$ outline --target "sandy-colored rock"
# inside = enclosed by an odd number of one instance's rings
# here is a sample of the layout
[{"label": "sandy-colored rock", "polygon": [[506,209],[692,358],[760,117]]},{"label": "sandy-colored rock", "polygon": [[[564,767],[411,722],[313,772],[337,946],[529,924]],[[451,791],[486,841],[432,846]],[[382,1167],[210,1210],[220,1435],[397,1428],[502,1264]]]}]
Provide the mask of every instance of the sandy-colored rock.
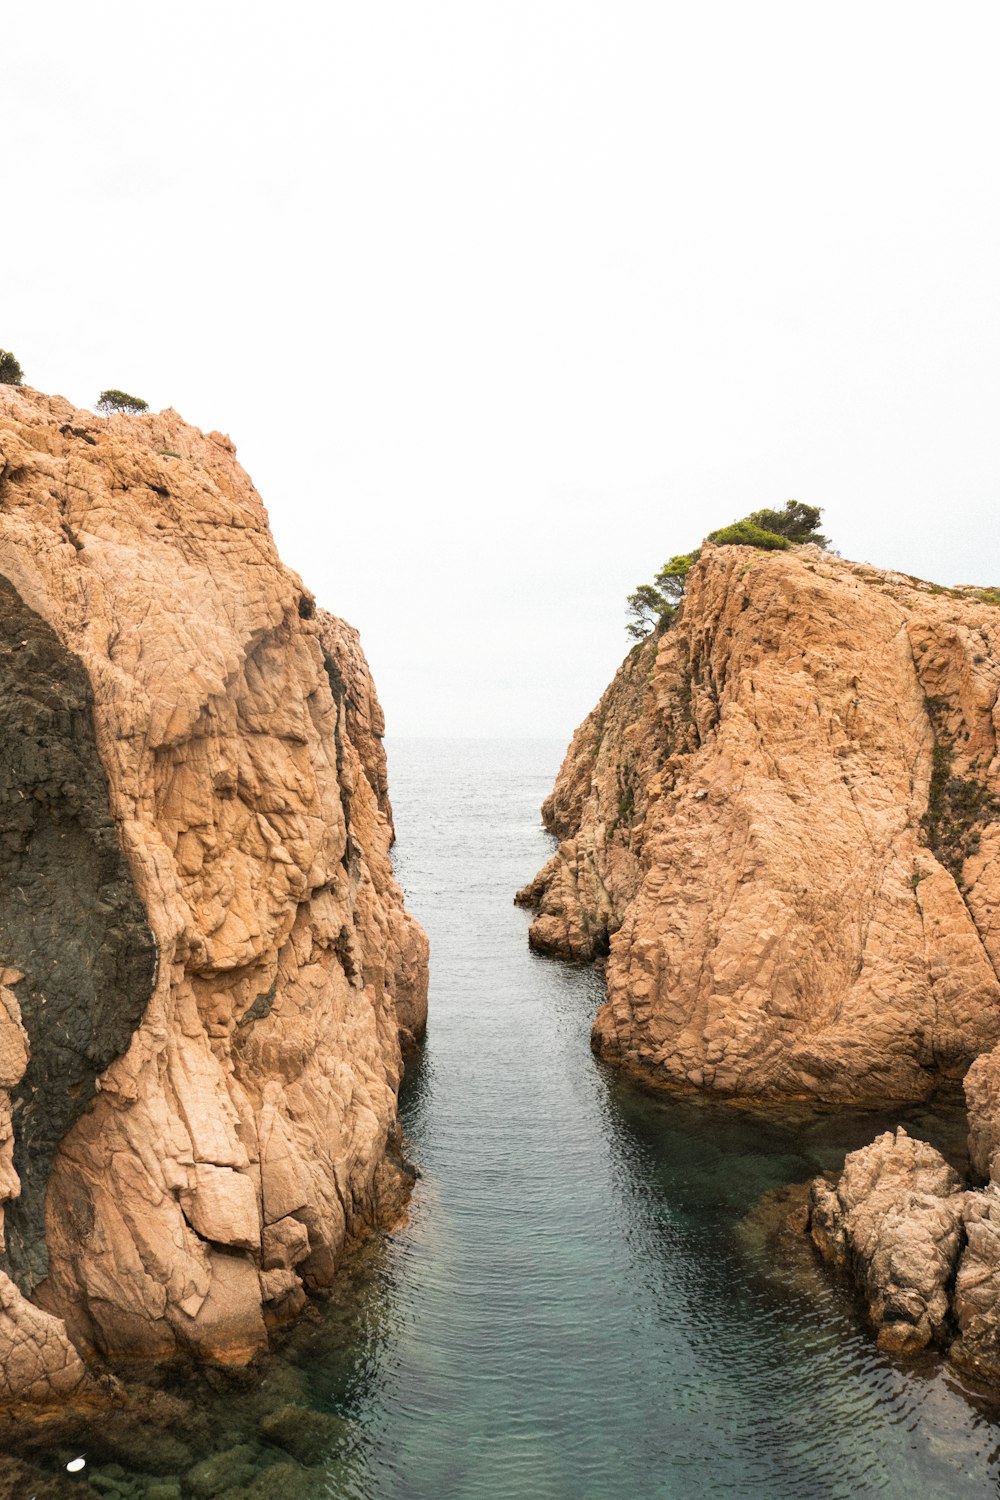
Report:
[{"label": "sandy-colored rock", "polygon": [[849,1154],[835,1188],[822,1177],[812,1183],[810,1229],[813,1240],[826,1259],[850,1270],[864,1294],[880,1347],[910,1353],[945,1338],[949,1308],[949,1290],[963,1238],[962,1225],[966,1196],[956,1173],[932,1146],[913,1139],[901,1128],[878,1137],[871,1145]]},{"label": "sandy-colored rock", "polygon": [[981,1379],[994,1384],[1000,1383],[1000,1188],[991,1183],[983,1191],[967,1193],[964,1217],[966,1244],[961,1256],[952,1295],[954,1317],[959,1335],[949,1351],[952,1360]]},{"label": "sandy-colored rock", "polygon": [[5,985],[0,984],[0,1089],[8,1090],[18,1083],[23,1076],[28,1064],[28,1037],[21,1022],[20,1009],[14,992]]},{"label": "sandy-colored rock", "polygon": [[82,1352],[168,1356],[183,1348],[221,1361],[245,1360],[266,1341],[264,1303],[294,1283],[330,1280],[346,1241],[398,1209],[409,1179],[399,1165],[396,1105],[402,1050],[422,1034],[426,1012],[426,939],[404,909],[389,857],[392,830],[379,706],[355,631],[323,611],[276,555],[263,506],[225,437],[193,430],[174,413],[101,419],[29,390],[0,387],[0,1111],[0,1192],[7,1201],[0,1359],[8,1378],[0,1397],[64,1387]]},{"label": "sandy-colored rock", "polygon": [[[63,1400],[85,1383],[85,1368],[60,1319],[29,1303],[12,1280],[0,1269],[0,1405],[23,1402],[46,1403]],[[28,1066],[29,1048],[17,998],[10,987],[22,977],[14,970],[0,970],[0,1252],[5,1249],[3,1204],[18,1196],[21,1185],[13,1164],[15,1132],[10,1091],[20,1083]]]},{"label": "sandy-colored rock", "polygon": [[63,1322],[27,1301],[9,1278],[0,1271],[0,1350],[4,1351],[0,1365],[0,1404],[57,1401],[69,1396],[81,1386],[85,1377],[84,1367],[77,1351],[69,1340]]},{"label": "sandy-colored rock", "polygon": [[[948,1283],[951,1328],[956,1335],[948,1350],[950,1359],[981,1381],[1000,1386],[1000,1128],[1000,1051],[996,1049],[975,1061],[965,1080],[969,1122],[969,1155],[974,1178],[987,1181],[982,1189],[966,1191],[963,1196],[961,1237],[955,1275]],[[928,1248],[921,1223],[928,1215],[919,1207],[872,1198],[863,1209],[874,1237],[898,1236]],[[848,1175],[846,1169],[835,1194],[829,1186],[814,1184],[813,1238],[822,1243],[824,1219],[822,1204],[825,1198],[843,1196],[843,1184]],[[870,1280],[885,1270],[854,1267],[855,1273]],[[858,1156],[877,1155],[878,1142]],[[830,1259],[836,1259],[836,1249],[822,1246]],[[948,1194],[948,1214],[953,1211],[954,1198]]]},{"label": "sandy-colored rock", "polygon": [[262,1264],[265,1271],[291,1268],[309,1255],[309,1242],[307,1229],[299,1220],[290,1216],[264,1227],[262,1238]]},{"label": "sandy-colored rock", "polygon": [[978,1179],[1000,1183],[1000,1047],[985,1053],[974,1062],[965,1076],[963,1083],[968,1112],[969,1132],[969,1155],[972,1168]]},{"label": "sandy-colored rock", "polygon": [[602,1054],[663,1085],[747,1096],[877,1100],[925,1097],[1000,1040],[1000,757],[1000,608],[965,591],[946,591],[835,558],[812,547],[774,553],[707,545],[693,570],[682,614],[668,631],[637,646],[572,742],[543,816],[562,842],[548,865],[517,899],[538,909],[529,938],[542,951],[589,959],[609,950],[606,999],[594,1026],[594,1045]]},{"label": "sandy-colored rock", "polygon": [[[5,1247],[3,1204],[20,1193],[20,1182],[13,1164],[14,1133],[10,1090],[18,1084],[26,1071],[29,1059],[28,1037],[21,1021],[20,1010],[15,993],[0,980],[0,1253]],[[20,975],[9,973],[6,976],[12,984]]]},{"label": "sandy-colored rock", "polygon": [[981,1190],[964,1190],[956,1174],[929,1144],[911,1140],[900,1129],[849,1155],[837,1182],[818,1177],[811,1186],[808,1231],[824,1258],[847,1271],[863,1293],[881,1345],[898,1352],[910,1353],[933,1341],[946,1349],[950,1360],[984,1384],[1000,1387],[1000,1185],[991,1180]]},{"label": "sandy-colored rock", "polygon": [[261,1221],[257,1188],[253,1179],[233,1168],[197,1163],[189,1170],[189,1186],[179,1192],[179,1201],[185,1218],[201,1239],[249,1251],[262,1244]]}]

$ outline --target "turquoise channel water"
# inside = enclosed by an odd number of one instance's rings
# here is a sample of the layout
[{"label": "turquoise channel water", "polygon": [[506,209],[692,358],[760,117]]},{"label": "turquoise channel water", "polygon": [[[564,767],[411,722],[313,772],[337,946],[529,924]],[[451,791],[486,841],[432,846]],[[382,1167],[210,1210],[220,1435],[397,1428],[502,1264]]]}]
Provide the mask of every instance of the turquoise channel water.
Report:
[{"label": "turquoise channel water", "polygon": [[[603,989],[595,971],[534,956],[527,947],[528,915],[512,906],[513,892],[533,875],[554,848],[537,815],[565,747],[553,742],[390,742],[390,778],[398,825],[397,872],[410,906],[432,940],[431,1022],[425,1051],[407,1077],[400,1106],[411,1157],[421,1170],[408,1225],[355,1257],[334,1297],[291,1334],[262,1377],[199,1387],[198,1416],[180,1447],[110,1446],[110,1426],[32,1442],[33,1461],[55,1470],[77,1440],[91,1445],[89,1478],[109,1500],[142,1495],[168,1500],[171,1483],[198,1499],[312,1495],[370,1500],[684,1500],[694,1497],[997,1496],[1000,1436],[995,1409],[966,1392],[938,1359],[905,1364],[879,1352],[849,1289],[830,1280],[802,1235],[772,1232],[781,1216],[759,1208],[763,1196],[832,1167],[880,1130],[902,1122],[963,1164],[965,1122],[957,1105],[860,1112],[809,1109],[763,1114],[704,1099],[649,1095],[592,1058],[588,1032]],[[287,1402],[329,1418],[322,1443],[298,1471],[262,1432],[261,1414]],[[215,1479],[204,1458],[222,1454]]]}]

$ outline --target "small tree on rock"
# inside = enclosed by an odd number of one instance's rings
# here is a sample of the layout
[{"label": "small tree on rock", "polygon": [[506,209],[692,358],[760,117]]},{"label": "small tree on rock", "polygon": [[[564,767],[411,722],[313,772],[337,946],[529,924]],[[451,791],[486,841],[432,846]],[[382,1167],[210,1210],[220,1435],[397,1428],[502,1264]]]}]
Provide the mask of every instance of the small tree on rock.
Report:
[{"label": "small tree on rock", "polygon": [[829,548],[829,540],[818,531],[822,508],[793,500],[788,500],[783,510],[763,509],[751,513],[746,520],[768,532],[783,536],[796,545],[812,543],[824,548]]},{"label": "small tree on rock", "polygon": [[698,558],[700,548],[691,553],[673,556],[657,573],[652,584],[643,584],[627,597],[629,620],[626,626],[627,631],[635,640],[642,640],[655,629],[668,626],[684,596],[688,572]]},{"label": "small tree on rock", "polygon": [[97,402],[97,409],[106,414],[116,413],[137,414],[149,410],[148,403],[144,400],[117,389],[108,389],[102,391]]},{"label": "small tree on rock", "polygon": [[672,606],[677,607],[682,600],[686,590],[688,573],[700,555],[700,547],[687,554],[675,555],[665,564],[655,576],[654,582]]},{"label": "small tree on rock", "polygon": [[[789,499],[783,510],[761,509],[738,521],[709,533],[706,540],[718,546],[734,545],[749,546],[762,550],[783,550],[810,542],[829,549],[829,540],[818,531],[822,508]],[[627,633],[640,642],[652,632],[661,632],[667,628],[676,615],[685,595],[688,573],[701,554],[699,548],[687,554],[675,555],[655,575],[652,584],[643,584],[627,597],[628,614]]]},{"label": "small tree on rock", "polygon": [[14,354],[5,350],[0,350],[0,384],[21,385],[23,380],[23,372],[19,362]]},{"label": "small tree on rock", "polygon": [[637,641],[644,640],[662,621],[669,621],[673,613],[673,607],[658,589],[648,584],[643,584],[627,597],[627,610],[629,617],[626,627],[627,633]]}]

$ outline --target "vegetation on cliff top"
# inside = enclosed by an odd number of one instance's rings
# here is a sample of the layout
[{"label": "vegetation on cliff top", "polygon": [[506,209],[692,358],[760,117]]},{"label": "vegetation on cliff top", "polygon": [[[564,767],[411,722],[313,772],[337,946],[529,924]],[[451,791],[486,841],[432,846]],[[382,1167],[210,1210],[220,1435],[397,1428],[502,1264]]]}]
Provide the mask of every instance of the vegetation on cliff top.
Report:
[{"label": "vegetation on cliff top", "polygon": [[[716,545],[748,545],[764,550],[782,550],[809,542],[828,548],[829,540],[818,530],[822,509],[789,499],[783,510],[766,508],[755,511],[743,519],[709,533],[706,540]],[[641,584],[627,599],[628,613],[627,632],[639,642],[655,630],[665,628],[673,618],[684,596],[688,572],[700,555],[700,547],[691,552],[671,557],[649,583]]]},{"label": "vegetation on cliff top", "polygon": [[144,412],[148,410],[148,402],[118,389],[111,388],[101,392],[96,404],[99,411],[109,414],[115,412],[135,414]]},{"label": "vegetation on cliff top", "polygon": [[0,384],[21,385],[23,380],[23,373],[20,363],[12,352],[0,349]]}]

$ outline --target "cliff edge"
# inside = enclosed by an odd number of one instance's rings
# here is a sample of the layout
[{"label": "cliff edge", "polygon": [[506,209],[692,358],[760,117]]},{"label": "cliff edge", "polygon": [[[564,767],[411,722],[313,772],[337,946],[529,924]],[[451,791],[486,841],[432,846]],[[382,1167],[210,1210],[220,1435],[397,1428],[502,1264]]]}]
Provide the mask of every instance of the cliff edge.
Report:
[{"label": "cliff edge", "polygon": [[951,590],[841,560],[812,545],[780,552],[706,544],[690,575],[683,609],[670,628],[633,648],[600,703],[576,732],[542,816],[562,842],[548,864],[516,900],[537,909],[529,940],[538,951],[584,960],[607,954],[607,996],[592,1033],[596,1050],[657,1084],[762,1098],[810,1096],[833,1100],[918,1099],[956,1078],[1000,1039],[1000,706],[1000,600],[982,590]]},{"label": "cliff edge", "polygon": [[0,386],[0,1204],[0,1401],[62,1397],[84,1385],[91,1356],[169,1357],[178,1352],[241,1363],[266,1344],[268,1327],[299,1310],[308,1288],[330,1282],[346,1242],[401,1209],[411,1179],[399,1153],[396,1100],[404,1050],[422,1036],[426,1015],[427,945],[393,878],[382,716],[356,631],[323,611],[277,556],[263,506],[225,436],[192,429],[173,412],[102,419],[27,389]]}]

